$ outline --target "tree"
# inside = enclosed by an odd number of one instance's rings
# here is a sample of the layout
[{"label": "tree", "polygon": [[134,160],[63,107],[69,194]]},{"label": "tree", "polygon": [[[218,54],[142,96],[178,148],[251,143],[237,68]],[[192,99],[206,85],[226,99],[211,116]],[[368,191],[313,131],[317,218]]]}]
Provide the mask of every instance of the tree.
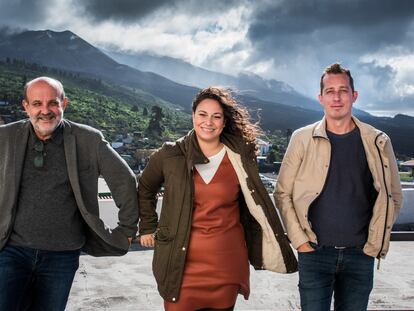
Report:
[{"label": "tree", "polygon": [[276,157],[275,150],[272,149],[267,153],[266,162],[270,164],[276,161]]},{"label": "tree", "polygon": [[148,116],[148,109],[145,107],[144,106],[143,112],[143,116]]},{"label": "tree", "polygon": [[161,137],[164,127],[162,124],[163,119],[164,115],[162,111],[162,108],[158,106],[152,106],[151,111],[151,116],[148,127],[146,132],[150,135],[158,137]]},{"label": "tree", "polygon": [[283,156],[281,153],[280,147],[275,143],[271,145],[271,147],[267,154],[266,161],[266,162],[270,164],[277,161],[281,161],[283,157]]}]

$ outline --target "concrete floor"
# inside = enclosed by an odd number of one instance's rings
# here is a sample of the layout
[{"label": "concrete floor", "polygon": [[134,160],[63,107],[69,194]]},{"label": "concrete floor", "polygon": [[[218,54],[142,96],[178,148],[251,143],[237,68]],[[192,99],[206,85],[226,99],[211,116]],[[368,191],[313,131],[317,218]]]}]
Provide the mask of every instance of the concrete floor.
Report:
[{"label": "concrete floor", "polygon": [[[82,310],[87,311],[97,310],[114,311],[126,311],[163,310],[163,302],[158,294],[151,270],[152,250],[133,251],[122,257],[95,258],[85,255],[81,256],[79,269],[75,278],[67,307],[68,311]],[[381,262],[380,270],[375,270],[375,282],[369,305],[369,310],[414,310],[414,242],[392,242],[390,251],[386,259]],[[255,271],[251,269],[251,296],[247,302],[240,295],[234,310],[257,310],[264,311],[287,310],[299,310],[299,300],[297,288],[298,274],[284,275],[266,271]]]}]

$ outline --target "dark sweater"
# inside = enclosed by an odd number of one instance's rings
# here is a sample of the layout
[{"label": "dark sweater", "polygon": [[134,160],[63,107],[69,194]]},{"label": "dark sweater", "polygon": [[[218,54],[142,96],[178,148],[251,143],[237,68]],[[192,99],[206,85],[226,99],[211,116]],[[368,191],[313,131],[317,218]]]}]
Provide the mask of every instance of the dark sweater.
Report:
[{"label": "dark sweater", "polygon": [[331,157],[328,175],[323,190],[318,198],[311,204],[309,212],[309,218],[312,228],[316,234],[319,246],[337,246],[346,247],[361,246],[365,244],[368,234],[368,227],[372,214],[372,209],[374,205],[377,194],[373,185],[373,179],[367,163],[365,152],[361,138],[359,129],[357,127],[349,133],[342,135],[337,135],[328,131],[327,132],[331,145]]},{"label": "dark sweater", "polygon": [[35,150],[35,144],[38,140],[32,128],[28,141],[19,194],[17,211],[13,229],[9,242],[10,244],[44,250],[57,251],[80,249],[85,241],[82,218],[78,209],[68,176],[63,141],[63,130],[61,125],[56,129],[51,138],[43,142],[43,167],[35,167],[35,157],[41,157],[41,152]]}]

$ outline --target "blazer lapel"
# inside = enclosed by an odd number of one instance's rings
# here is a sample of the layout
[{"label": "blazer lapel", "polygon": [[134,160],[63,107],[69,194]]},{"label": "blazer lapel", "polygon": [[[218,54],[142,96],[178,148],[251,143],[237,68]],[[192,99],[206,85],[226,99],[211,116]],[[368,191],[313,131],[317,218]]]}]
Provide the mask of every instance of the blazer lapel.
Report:
[{"label": "blazer lapel", "polygon": [[14,156],[15,164],[15,170],[14,174],[15,178],[15,189],[14,187],[16,197],[20,187],[20,183],[23,169],[25,156],[30,128],[30,121],[26,121],[28,122],[23,123],[21,127],[15,132],[14,143],[14,150],[15,158]]},{"label": "blazer lapel", "polygon": [[70,125],[66,121],[64,124],[63,136],[64,134],[64,146],[66,162],[68,176],[78,207],[82,209],[84,207],[80,189],[77,161],[76,145],[76,141],[75,136],[71,132]]}]

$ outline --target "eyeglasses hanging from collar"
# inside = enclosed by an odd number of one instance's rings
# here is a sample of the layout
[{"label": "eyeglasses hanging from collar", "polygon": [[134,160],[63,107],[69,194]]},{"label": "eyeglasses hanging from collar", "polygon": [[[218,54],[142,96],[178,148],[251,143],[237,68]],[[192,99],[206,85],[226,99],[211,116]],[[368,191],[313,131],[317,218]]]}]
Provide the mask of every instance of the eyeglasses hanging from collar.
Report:
[{"label": "eyeglasses hanging from collar", "polygon": [[44,145],[43,141],[37,140],[34,145],[34,148],[37,154],[36,155],[34,159],[34,166],[37,168],[42,168],[44,165],[44,156],[46,155],[44,151]]}]

